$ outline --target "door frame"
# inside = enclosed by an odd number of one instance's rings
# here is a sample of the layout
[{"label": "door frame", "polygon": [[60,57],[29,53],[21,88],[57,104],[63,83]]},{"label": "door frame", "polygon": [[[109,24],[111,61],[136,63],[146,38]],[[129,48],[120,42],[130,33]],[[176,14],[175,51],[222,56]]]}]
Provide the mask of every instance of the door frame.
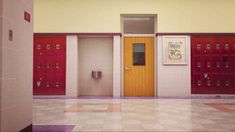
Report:
[{"label": "door frame", "polygon": [[[154,39],[154,70],[154,96],[157,96],[158,91],[157,86],[157,77],[158,79],[157,72],[158,72],[157,69],[158,64],[157,63],[157,47],[158,49],[157,42],[157,38],[156,34],[157,30],[157,14],[121,14],[121,30],[122,34],[121,41],[121,96],[124,96],[124,37],[153,37]],[[154,18],[154,34],[125,34],[124,32],[124,28],[123,19],[125,16],[153,16]]]},{"label": "door frame", "polygon": [[157,48],[156,35],[149,35],[140,34],[136,35],[123,35],[122,40],[122,45],[121,43],[122,48],[120,49],[122,50],[121,57],[122,55],[121,59],[122,57],[121,61],[122,59],[121,66],[121,78],[122,82],[121,87],[122,85],[121,91],[121,95],[124,96],[124,72],[125,72],[124,69],[124,38],[127,37],[153,37],[154,41],[153,46],[154,44],[154,96],[157,96]]}]

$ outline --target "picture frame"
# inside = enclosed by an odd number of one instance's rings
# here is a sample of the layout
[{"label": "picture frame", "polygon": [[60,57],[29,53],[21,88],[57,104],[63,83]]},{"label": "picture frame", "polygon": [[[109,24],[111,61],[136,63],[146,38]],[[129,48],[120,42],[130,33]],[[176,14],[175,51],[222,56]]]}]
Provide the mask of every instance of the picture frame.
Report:
[{"label": "picture frame", "polygon": [[163,64],[166,65],[187,65],[187,53],[188,51],[186,50],[188,45],[188,36],[183,36],[166,35],[168,36],[163,36]]}]

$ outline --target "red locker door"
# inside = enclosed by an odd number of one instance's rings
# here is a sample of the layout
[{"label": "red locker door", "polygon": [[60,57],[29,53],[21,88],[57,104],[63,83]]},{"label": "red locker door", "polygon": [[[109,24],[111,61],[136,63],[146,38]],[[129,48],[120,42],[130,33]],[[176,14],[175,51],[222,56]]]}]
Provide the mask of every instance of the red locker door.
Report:
[{"label": "red locker door", "polygon": [[55,62],[54,57],[55,56],[47,56],[44,67],[45,67],[45,70],[48,76],[49,74],[51,77],[51,75],[55,76],[55,65],[54,60]]},{"label": "red locker door", "polygon": [[227,36],[223,36],[222,38],[221,36],[222,42],[222,53],[225,57],[225,55],[230,55],[232,51],[232,45],[233,41],[231,37]]},{"label": "red locker door", "polygon": [[[33,93],[36,95],[64,95],[65,93],[65,84],[66,72],[65,68],[66,62],[66,37],[64,36],[57,36],[45,35],[39,36],[41,35],[35,35],[34,40],[34,83],[33,88],[34,86]],[[59,44],[60,46],[57,45]]]},{"label": "red locker door", "polygon": [[213,50],[214,48],[213,52],[214,50],[214,55],[219,55],[220,56],[223,52],[223,46],[224,38],[222,37],[217,36],[213,36],[214,40],[214,46]]},{"label": "red locker door", "polygon": [[63,38],[59,38],[55,40],[54,41],[55,46],[54,44],[55,48],[54,49],[55,55],[64,55],[64,54],[66,51],[66,45],[62,43],[65,43]]},{"label": "red locker door", "polygon": [[212,86],[214,79],[213,81],[213,77],[211,73],[204,73],[203,76],[203,91],[206,92],[210,92],[213,88],[213,84]]},{"label": "red locker door", "polygon": [[[199,35],[195,36],[191,36],[192,52],[191,56],[192,58],[192,93],[197,94],[234,94],[235,92],[235,43],[234,45],[235,36],[231,36],[217,35],[213,36],[209,35]],[[198,52],[195,48],[198,43],[198,42],[202,43],[202,51]],[[201,70],[200,68],[196,68],[198,60],[203,62],[203,69]],[[196,80],[203,80],[202,82],[202,86],[196,86]],[[199,74],[196,77],[195,74]],[[201,60],[200,57],[197,56],[201,56]],[[200,79],[198,79],[199,77],[200,75]]]},{"label": "red locker door", "polygon": [[56,73],[56,76],[54,81],[55,85],[55,90],[56,88],[58,92],[62,94],[65,94],[65,89],[64,91],[65,85],[65,80],[64,82],[65,78],[64,74],[60,73]]},{"label": "red locker door", "polygon": [[214,43],[216,43],[213,41],[216,41],[212,38],[214,37],[208,36],[203,36],[201,39],[202,45],[203,55],[211,55],[213,52]]},{"label": "red locker door", "polygon": [[44,40],[46,54],[47,56],[51,56],[55,55],[54,51],[55,47],[54,40],[56,38],[48,37],[49,38],[45,39],[45,42]]},{"label": "red locker door", "polygon": [[216,94],[221,93],[222,89],[223,90],[224,77],[225,76],[221,75],[221,73],[217,73],[213,75],[213,87],[210,92],[209,90],[208,93],[212,94]]},{"label": "red locker door", "polygon": [[203,65],[203,73],[211,73],[213,71],[212,64],[212,57],[210,56],[204,56],[202,57]]},{"label": "red locker door", "polygon": [[231,93],[235,93],[235,76],[234,72],[231,76],[231,89],[233,89],[233,92]]},{"label": "red locker door", "polygon": [[213,82],[214,84],[213,75],[213,59],[212,55],[214,50],[214,45],[215,43],[213,37],[209,36],[204,36],[201,41],[202,41],[203,52],[202,56],[203,66],[203,73],[202,71],[203,79],[203,83],[202,94],[203,92],[206,93],[210,93],[208,92],[213,91]]},{"label": "red locker door", "polygon": [[[230,61],[230,67],[231,65],[230,69],[231,67],[231,74],[235,74],[235,55],[231,55],[233,56],[230,56],[229,63]],[[235,78],[234,77],[234,79],[235,79]]]},{"label": "red locker door", "polygon": [[222,65],[223,63],[222,67],[223,65],[222,70],[223,73],[228,73],[232,72],[232,64],[234,60],[231,59],[231,56],[222,56]]},{"label": "red locker door", "polygon": [[45,59],[44,61],[45,57],[43,56],[35,56],[34,59],[34,72],[37,73],[45,73],[45,69],[44,65],[45,63]]},{"label": "red locker door", "polygon": [[41,91],[45,88],[45,84],[44,83],[46,80],[46,76],[43,74],[39,73],[39,74],[36,75],[38,76],[34,76],[34,81],[33,85],[34,89],[33,88],[34,93],[37,93]]},{"label": "red locker door", "polygon": [[65,74],[66,67],[65,63],[64,63],[66,58],[64,57],[66,56],[61,55],[57,55],[57,57],[56,55],[54,59],[55,71],[56,73]]},{"label": "red locker door", "polygon": [[39,56],[44,56],[45,54],[45,47],[43,41],[45,40],[35,37],[34,40],[34,57]]},{"label": "red locker door", "polygon": [[235,56],[235,37],[234,40],[233,40],[231,45],[232,51],[231,55],[234,56]]},{"label": "red locker door", "polygon": [[194,74],[192,78],[192,93],[198,93],[202,90],[203,86],[203,76],[200,74]]},{"label": "red locker door", "polygon": [[203,64],[202,57],[200,56],[194,56],[193,59],[192,64],[193,68],[192,69],[193,71],[191,72],[196,73],[202,73],[203,71]]},{"label": "red locker door", "polygon": [[219,54],[218,56],[213,56],[212,63],[212,68],[214,69],[212,69],[214,73],[221,73],[223,68],[223,63],[222,58]]},{"label": "red locker door", "polygon": [[59,90],[60,90],[60,92],[65,94],[64,91],[65,93],[64,87],[65,89],[65,82],[66,78],[65,77],[66,71],[65,58],[66,60],[65,56],[64,56],[60,54],[56,56],[55,59],[54,64],[55,62],[55,71],[56,75],[55,73],[56,76],[54,82],[55,80],[55,88]]},{"label": "red locker door", "polygon": [[191,44],[193,55],[201,55],[203,50],[202,47],[202,43],[200,39],[200,37],[194,36],[195,37],[191,37],[191,40],[192,44]]}]

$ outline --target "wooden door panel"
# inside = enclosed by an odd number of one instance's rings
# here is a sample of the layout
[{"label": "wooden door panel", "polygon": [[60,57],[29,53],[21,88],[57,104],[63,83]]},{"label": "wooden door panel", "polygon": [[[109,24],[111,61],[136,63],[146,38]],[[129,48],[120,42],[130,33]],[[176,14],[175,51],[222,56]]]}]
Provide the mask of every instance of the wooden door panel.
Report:
[{"label": "wooden door panel", "polygon": [[[125,37],[124,40],[124,95],[127,96],[153,96],[154,94],[154,38],[152,37]],[[139,54],[143,56],[143,54],[145,59],[141,59],[141,61],[145,60],[145,64],[139,64],[134,62],[137,61],[132,58],[136,57],[138,61],[138,54]],[[144,52],[138,53],[138,51],[134,53],[133,51],[134,49],[135,51],[134,46],[137,46],[136,50],[140,50],[139,46],[140,47],[144,47]]]}]

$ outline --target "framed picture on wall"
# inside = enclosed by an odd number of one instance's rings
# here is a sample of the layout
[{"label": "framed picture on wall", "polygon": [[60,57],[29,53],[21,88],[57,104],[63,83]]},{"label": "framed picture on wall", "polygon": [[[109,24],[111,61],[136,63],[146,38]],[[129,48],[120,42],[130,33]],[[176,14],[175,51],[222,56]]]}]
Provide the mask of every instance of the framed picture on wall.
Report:
[{"label": "framed picture on wall", "polygon": [[186,48],[188,40],[187,41],[188,37],[186,36],[174,36],[171,35],[167,36],[163,36],[163,64],[168,65],[187,65],[187,53]]}]

